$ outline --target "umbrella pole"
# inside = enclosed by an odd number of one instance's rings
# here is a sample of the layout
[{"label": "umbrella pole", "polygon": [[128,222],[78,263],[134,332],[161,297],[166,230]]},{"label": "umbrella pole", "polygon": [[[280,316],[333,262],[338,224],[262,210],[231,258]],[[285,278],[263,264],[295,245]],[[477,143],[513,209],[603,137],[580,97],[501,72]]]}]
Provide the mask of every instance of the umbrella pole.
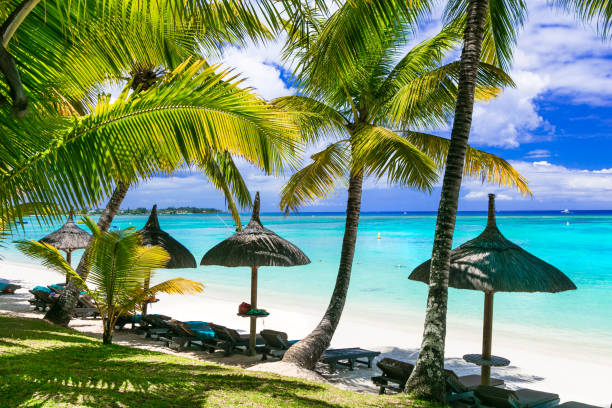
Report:
[{"label": "umbrella pole", "polygon": [[[142,316],[147,316],[148,302],[149,304],[148,299],[145,299],[143,304],[142,307]],[[148,290],[150,285],[150,276],[146,277],[148,278],[145,278],[144,286],[144,290]]]},{"label": "umbrella pole", "polygon": [[[71,265],[71,250],[67,250],[66,253],[66,261],[70,267]],[[66,278],[66,283],[70,282],[69,281],[69,276],[67,273]]]},{"label": "umbrella pole", "polygon": [[[256,265],[251,268],[251,307],[255,310],[257,307],[257,273],[258,271]],[[250,328],[249,351],[249,355],[254,356],[256,353],[255,347],[256,345],[256,316],[250,316]]]},{"label": "umbrella pole", "polygon": [[[490,360],[491,356],[492,342],[492,329],[493,307],[493,298],[494,292],[488,290],[485,294],[484,308],[483,331],[482,356],[483,360]],[[490,377],[491,367],[487,365],[483,365],[481,368],[481,385],[490,385]]]}]

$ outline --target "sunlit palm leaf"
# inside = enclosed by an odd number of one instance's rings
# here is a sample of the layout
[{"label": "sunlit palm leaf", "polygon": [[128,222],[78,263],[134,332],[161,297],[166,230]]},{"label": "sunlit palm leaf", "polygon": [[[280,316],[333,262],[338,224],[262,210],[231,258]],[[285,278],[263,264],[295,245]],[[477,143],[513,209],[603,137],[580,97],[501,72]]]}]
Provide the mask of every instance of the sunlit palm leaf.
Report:
[{"label": "sunlit palm leaf", "polygon": [[317,153],[312,156],[312,162],[304,167],[293,175],[282,189],[281,194],[280,206],[282,211],[297,211],[298,208],[319,199],[329,198],[335,194],[335,189],[338,184],[346,185],[349,171],[351,165],[350,148],[349,142],[344,140],[332,144],[323,150]]},{"label": "sunlit palm leaf", "polygon": [[[532,194],[527,184],[527,180],[505,160],[497,156],[468,146],[464,170],[464,176],[475,178],[491,183],[498,184],[501,186],[514,188],[523,194],[528,195]],[[448,139],[424,133],[414,132],[405,132],[404,137],[411,143],[432,158],[439,168],[445,165],[450,140]]]}]

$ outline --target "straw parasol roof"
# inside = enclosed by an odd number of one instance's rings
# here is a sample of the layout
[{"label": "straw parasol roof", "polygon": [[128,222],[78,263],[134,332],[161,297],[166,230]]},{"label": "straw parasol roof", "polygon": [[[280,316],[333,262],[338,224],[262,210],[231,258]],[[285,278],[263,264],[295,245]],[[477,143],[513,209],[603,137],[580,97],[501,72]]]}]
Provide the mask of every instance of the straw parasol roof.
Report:
[{"label": "straw parasol roof", "polygon": [[252,218],[245,228],[212,248],[202,258],[200,265],[218,265],[230,267],[249,266],[292,266],[309,264],[310,260],[301,250],[294,245],[263,226],[259,218],[260,200],[257,192],[254,202]]},{"label": "straw parasol roof", "polygon": [[70,213],[67,221],[62,227],[42,238],[39,242],[45,243],[54,247],[57,249],[69,252],[87,247],[89,243],[91,235],[76,225],[73,219],[72,213]]},{"label": "straw parasol roof", "polygon": [[[246,266],[251,268],[251,309],[257,309],[257,294],[258,266],[292,266],[309,264],[310,260],[301,250],[288,241],[280,237],[273,232],[263,227],[259,218],[260,202],[259,192],[256,192],[251,220],[245,228],[212,248],[202,258],[200,265],[218,265],[230,267]],[[255,355],[256,349],[256,316],[239,314],[244,317],[250,317],[250,329],[249,354]]]},{"label": "straw parasol roof", "polygon": [[[495,292],[550,292],[554,293],[577,288],[565,274],[555,267],[524,250],[504,237],[496,225],[494,209],[494,195],[490,194],[488,223],[485,229],[479,236],[451,251],[449,286],[460,289],[466,289]],[[429,276],[431,259],[418,266],[410,275],[408,279],[429,283]]]},{"label": "straw parasol roof", "polygon": [[159,246],[165,249],[171,257],[166,266],[167,269],[185,268],[195,268],[197,267],[195,258],[188,249],[160,228],[157,213],[157,205],[153,205],[150,216],[145,225],[139,232],[142,238],[142,245],[147,246]]}]

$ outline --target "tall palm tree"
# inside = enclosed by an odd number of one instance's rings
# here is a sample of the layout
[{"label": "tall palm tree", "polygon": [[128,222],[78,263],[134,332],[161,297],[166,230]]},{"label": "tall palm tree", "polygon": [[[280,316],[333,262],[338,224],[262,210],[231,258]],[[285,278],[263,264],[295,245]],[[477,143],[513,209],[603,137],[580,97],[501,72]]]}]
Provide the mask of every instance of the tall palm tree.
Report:
[{"label": "tall palm tree", "polygon": [[[422,398],[440,401],[444,398],[443,358],[446,327],[446,310],[449,258],[456,216],[459,190],[467,152],[467,142],[471,123],[479,60],[504,68],[509,68],[518,30],[526,19],[526,1],[491,0],[448,0],[445,20],[463,25],[463,51],[461,55],[457,100],[455,106],[453,128],[448,156],[445,161],[444,185],[439,207],[432,261],[430,289],[422,349],[417,362],[417,366],[406,386],[407,390]],[[431,9],[433,1],[402,2],[389,10],[384,6],[395,2],[382,0],[356,1],[349,2],[344,15],[352,17],[335,26],[319,33],[324,39],[320,40],[321,46],[306,52],[305,64],[312,67],[327,66],[334,67],[338,70],[351,69],[356,66],[362,55],[368,51],[368,46],[384,32],[378,22],[389,21],[409,15],[416,16],[417,20]],[[612,22],[612,10],[608,1],[592,0],[553,0],[549,4],[574,12],[584,21],[595,22],[604,39],[610,37]],[[317,10],[305,9],[288,39],[293,43],[308,42],[313,32],[318,33],[316,27],[309,23],[309,17]],[[320,81],[334,82],[335,77],[321,77]],[[340,23],[343,15],[337,15],[335,20]],[[319,81],[313,87],[321,86]]]},{"label": "tall palm tree", "polygon": [[[510,66],[513,46],[516,42],[517,32],[526,19],[527,5],[524,1],[512,2],[505,0],[451,0],[446,4],[446,21],[460,21],[464,24],[463,47],[461,55],[457,98],[448,154],[446,160],[432,252],[430,278],[424,331],[420,353],[414,370],[406,385],[406,391],[420,398],[436,401],[443,401],[445,397],[444,356],[450,258],[463,170],[467,153],[478,74],[479,61],[483,60],[506,68]],[[586,20],[598,20],[603,35],[607,37],[612,19],[612,10],[607,1],[589,0],[557,0],[556,5],[575,10]]]},{"label": "tall palm tree", "polygon": [[[111,232],[102,232],[91,219],[86,217],[85,222],[92,232],[92,239],[86,262],[90,271],[85,280],[74,271],[57,249],[47,244],[32,240],[17,240],[17,247],[28,256],[42,261],[46,267],[69,276],[75,284],[93,298],[103,323],[103,344],[111,344],[114,326],[119,316],[128,314],[141,307],[145,300],[159,292],[171,294],[188,294],[202,292],[203,287],[201,283],[181,278],[176,278],[165,281],[148,288],[143,288],[143,282],[149,282],[155,269],[164,267],[170,257],[163,248],[156,246],[142,247],[140,234],[132,227],[124,230]],[[91,287],[85,281],[90,281]]]},{"label": "tall palm tree", "polygon": [[[132,90],[139,92],[148,90],[166,71],[174,69],[186,58],[198,57],[201,52],[218,53],[224,44],[241,44],[248,38],[257,40],[270,37],[270,32],[258,19],[252,7],[246,1],[236,5],[232,0],[216,2],[197,2],[185,10],[183,3],[172,0],[151,3],[115,1],[103,2],[88,2],[76,6],[59,2],[43,9],[35,8],[26,20],[23,5],[27,2],[16,3],[15,12],[7,16],[3,28],[19,23],[18,42],[14,42],[12,50],[22,72],[23,84],[29,92],[30,103],[38,117],[24,125],[24,122],[11,123],[10,111],[4,108],[0,120],[22,135],[27,133],[34,134],[32,128],[54,129],[43,133],[51,139],[36,140],[22,155],[13,155],[15,148],[6,155],[12,155],[12,163],[6,162],[7,168],[14,169],[14,162],[29,156],[44,154],[48,159],[55,158],[48,147],[58,144],[58,130],[64,131],[73,124],[68,114],[86,114],[96,102],[94,96],[103,85],[122,82],[126,75],[130,77]],[[190,155],[191,163],[209,163],[201,168],[224,194],[235,193],[240,204],[249,204],[250,196],[225,147],[218,145],[206,147],[206,154],[193,155],[180,145],[168,146]],[[108,172],[107,186],[89,182],[89,188],[82,189],[76,193],[93,202],[111,193],[108,189],[108,181],[115,180],[116,184],[108,204],[98,223],[99,229],[107,230],[129,188],[129,183],[135,180],[113,171]],[[65,324],[75,303],[77,291],[74,286],[70,292],[76,296],[64,296],[46,316],[51,320]],[[60,209],[76,200],[63,190],[58,191],[46,197],[47,201],[60,200]],[[180,162],[160,156],[158,170],[172,171]],[[223,172],[215,171],[210,157],[218,155],[217,150],[227,155],[223,162]],[[264,154],[260,157],[252,153],[250,161],[265,168],[262,162],[276,160]],[[41,50],[49,50],[45,56],[32,59]],[[58,184],[64,189],[67,180],[65,174]],[[96,148],[113,148],[99,143]],[[234,201],[231,196],[227,199],[231,207]],[[152,132],[160,131],[159,127],[151,127]],[[40,122],[38,126],[29,126],[31,122]],[[84,273],[83,264],[76,271]],[[104,152],[99,150],[98,155],[109,156]],[[20,148],[25,146],[25,139],[20,142]],[[151,172],[139,176],[150,176]]]},{"label": "tall palm tree", "polygon": [[[330,343],[341,316],[348,291],[360,213],[363,178],[370,175],[409,187],[427,191],[431,189],[448,150],[448,140],[410,129],[434,125],[447,120],[457,93],[458,62],[442,64],[447,52],[458,42],[457,32],[450,28],[413,48],[400,59],[400,52],[409,37],[400,25],[388,28],[378,42],[373,42],[351,72],[339,72],[333,67],[312,68],[311,64],[300,62],[299,80],[304,83],[305,96],[282,97],[272,102],[297,116],[309,138],[330,137],[335,140],[328,147],[312,156],[313,162],[293,175],[281,193],[281,209],[290,210],[317,199],[329,197],[339,184],[349,185],[345,228],[336,283],[327,310],[317,327],[305,338],[288,350],[282,360],[312,369]],[[525,180],[503,159],[471,148],[466,174],[528,191]],[[479,72],[478,98],[486,100],[496,95],[500,87],[512,84],[511,79],[500,70],[482,62]],[[329,29],[325,24],[335,24],[335,14],[319,28],[321,33]],[[318,35],[310,33],[310,46],[318,48]],[[323,84],[317,80],[325,76]],[[321,84],[316,88],[312,82]]]}]

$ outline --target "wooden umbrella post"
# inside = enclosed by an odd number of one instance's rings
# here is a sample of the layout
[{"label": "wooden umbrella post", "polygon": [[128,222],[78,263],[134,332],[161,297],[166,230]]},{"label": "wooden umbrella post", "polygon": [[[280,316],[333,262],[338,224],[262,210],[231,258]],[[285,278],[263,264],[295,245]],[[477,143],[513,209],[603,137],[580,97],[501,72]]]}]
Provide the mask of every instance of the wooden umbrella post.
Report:
[{"label": "wooden umbrella post", "polygon": [[[71,250],[66,250],[66,262],[67,262],[70,267],[71,265]],[[69,282],[70,279],[68,273],[66,276],[66,283],[70,283]]]},{"label": "wooden umbrella post", "polygon": [[[257,309],[257,275],[258,270],[256,266],[251,266],[251,306],[253,309]],[[257,317],[254,315],[250,317],[250,328],[249,351],[249,355],[254,356],[256,353],[256,323]]]},{"label": "wooden umbrella post", "polygon": [[[147,315],[148,305],[148,299],[145,299],[142,305],[142,316],[146,316]],[[148,290],[150,286],[150,277],[149,275],[146,279],[145,277],[144,286],[144,290]]]},{"label": "wooden umbrella post", "polygon": [[[486,291],[485,294],[484,310],[483,329],[482,358],[484,360],[491,360],[492,338],[492,330],[493,308],[493,298],[494,292],[490,291]],[[490,375],[491,367],[488,365],[482,365],[481,370],[481,385],[490,385]]]}]

